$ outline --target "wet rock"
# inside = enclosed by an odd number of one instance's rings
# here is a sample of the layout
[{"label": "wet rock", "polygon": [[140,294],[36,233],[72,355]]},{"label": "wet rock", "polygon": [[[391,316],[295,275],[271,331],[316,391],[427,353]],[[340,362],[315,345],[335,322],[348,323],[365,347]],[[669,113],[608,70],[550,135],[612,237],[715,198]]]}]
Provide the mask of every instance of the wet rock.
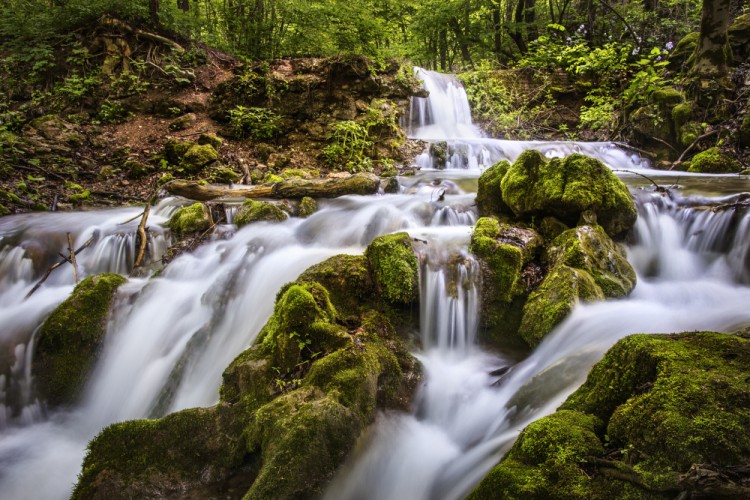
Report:
[{"label": "wet rock", "polygon": [[314,213],[318,211],[319,206],[317,201],[310,197],[303,197],[300,201],[298,213],[298,217],[304,218],[308,217]]},{"label": "wet rock", "polygon": [[502,198],[501,183],[502,179],[511,167],[511,163],[506,160],[498,162],[483,172],[479,178],[476,200],[479,215],[483,217],[493,215],[497,216],[512,215],[512,211],[505,203]]},{"label": "wet rock", "polygon": [[88,277],[76,286],[70,297],[54,310],[39,331],[33,358],[34,386],[44,401],[51,406],[68,405],[76,400],[86,379],[96,362],[105,332],[110,310],[117,288],[127,280],[123,276],[106,273]]},{"label": "wet rock", "polygon": [[179,235],[183,235],[207,230],[213,223],[209,209],[201,203],[195,203],[189,206],[180,208],[173,214],[168,223],[168,227],[174,232]]},{"label": "wet rock", "polygon": [[[681,490],[696,498],[717,498],[716,481],[695,480],[706,467],[693,464],[712,464],[715,480],[717,469],[728,473],[734,466],[747,464],[750,459],[750,435],[743,431],[750,423],[750,405],[747,394],[747,367],[750,362],[750,340],[725,334],[705,332],[674,335],[635,335],[619,341],[591,371],[585,384],[568,398],[556,413],[533,423],[523,431],[509,453],[485,478],[471,495],[471,499],[494,498],[673,498]],[[741,498],[748,490],[733,482],[734,488],[727,498]]]},{"label": "wet rock", "polygon": [[287,215],[283,210],[273,203],[249,199],[244,202],[237,212],[234,222],[238,227],[242,227],[250,223],[259,221],[274,222],[279,222],[286,219]]},{"label": "wet rock", "polygon": [[205,167],[214,162],[218,159],[218,154],[214,147],[209,144],[200,145],[196,144],[191,146],[182,156],[179,162],[179,164],[187,173],[194,174],[198,173]]},{"label": "wet rock", "polygon": [[626,185],[611,172],[601,161],[578,154],[574,154],[562,159],[556,158],[548,160],[539,152],[531,150],[523,153],[511,167],[501,181],[502,198],[517,217],[527,220],[537,217],[554,216],[570,226],[575,225],[584,210],[589,210],[596,214],[599,223],[609,235],[620,235],[627,231],[634,223],[637,215],[635,207]]},{"label": "wet rock", "polygon": [[731,173],[741,171],[741,165],[734,159],[720,150],[718,147],[712,147],[694,156],[690,162],[689,172],[700,173]]},{"label": "wet rock", "polygon": [[197,116],[193,113],[188,113],[181,116],[173,121],[169,125],[169,130],[176,131],[180,131],[185,130],[191,127],[197,120]]},{"label": "wet rock", "polygon": [[201,134],[196,142],[200,145],[210,145],[218,151],[223,143],[223,139],[215,134],[211,133],[205,133]]},{"label": "wet rock", "polygon": [[411,240],[408,234],[404,232],[377,237],[368,247],[365,253],[372,271],[376,287],[379,293],[386,301],[397,304],[408,304],[414,302],[418,299],[418,286],[419,282],[418,269],[418,262],[411,245]]}]

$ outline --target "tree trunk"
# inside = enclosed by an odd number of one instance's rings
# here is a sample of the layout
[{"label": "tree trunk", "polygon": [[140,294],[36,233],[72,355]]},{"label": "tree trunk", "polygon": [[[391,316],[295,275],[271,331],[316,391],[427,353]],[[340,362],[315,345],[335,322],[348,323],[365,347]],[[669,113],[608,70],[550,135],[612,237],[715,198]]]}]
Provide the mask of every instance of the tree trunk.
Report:
[{"label": "tree trunk", "polygon": [[698,76],[727,80],[729,75],[729,66],[732,56],[728,38],[728,28],[731,20],[730,11],[730,0],[703,0],[700,35],[699,41],[696,50],[692,72]]},{"label": "tree trunk", "polygon": [[157,26],[160,24],[159,19],[159,0],[149,0],[149,11],[150,21],[152,25]]}]

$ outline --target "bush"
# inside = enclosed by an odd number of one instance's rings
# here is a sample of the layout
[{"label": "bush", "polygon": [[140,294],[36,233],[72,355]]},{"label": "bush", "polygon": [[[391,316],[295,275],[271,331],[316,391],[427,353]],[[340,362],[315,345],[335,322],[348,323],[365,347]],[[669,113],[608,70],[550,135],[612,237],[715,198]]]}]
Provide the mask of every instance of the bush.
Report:
[{"label": "bush", "polygon": [[230,125],[235,136],[240,139],[249,138],[260,140],[271,139],[280,133],[281,117],[269,109],[256,107],[247,107],[239,105],[229,111],[230,119]]}]

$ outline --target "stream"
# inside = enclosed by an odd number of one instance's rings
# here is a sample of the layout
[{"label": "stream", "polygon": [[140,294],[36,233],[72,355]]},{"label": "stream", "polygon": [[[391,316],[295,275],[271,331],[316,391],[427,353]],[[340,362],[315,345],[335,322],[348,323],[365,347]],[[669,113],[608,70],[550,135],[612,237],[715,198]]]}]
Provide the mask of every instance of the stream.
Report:
[{"label": "stream", "polygon": [[[503,455],[528,423],[552,411],[584,381],[589,370],[617,340],[631,333],[666,333],[693,330],[729,331],[750,324],[750,209],[730,206],[750,185],[748,178],[650,171],[646,174],[660,184],[676,186],[671,197],[656,193],[640,175],[650,167],[638,155],[608,143],[510,141],[487,138],[473,123],[464,90],[454,77],[417,69],[431,97],[414,99],[408,128],[411,137],[447,145],[444,160],[426,152],[415,160],[421,169],[417,176],[400,178],[399,194],[345,197],[321,201],[320,210],[307,219],[291,218],[278,224],[254,223],[239,229],[229,224],[217,229],[209,242],[173,260],[158,276],[132,278],[119,289],[102,354],[78,404],[69,411],[48,411],[31,392],[34,333],[47,315],[70,294],[74,285],[71,265],[60,268],[26,301],[24,297],[67,246],[66,232],[72,233],[76,247],[93,237],[95,242],[78,257],[82,276],[106,271],[129,274],[134,252],[137,220],[122,224],[140,212],[137,208],[17,215],[0,218],[0,491],[5,499],[67,499],[76,480],[87,442],[109,423],[136,418],[156,418],[181,409],[216,404],[223,370],[235,356],[251,345],[271,313],[276,292],[310,266],[339,253],[359,254],[378,235],[404,230],[420,241],[420,348],[415,354],[424,366],[425,383],[419,391],[413,414],[381,413],[325,493],[328,499],[462,499]],[[551,157],[580,152],[599,158],[631,186],[640,216],[628,239],[627,254],[638,275],[638,285],[627,298],[580,306],[529,355],[486,351],[474,343],[478,321],[478,268],[467,249],[476,215],[474,200],[478,175],[497,160],[514,158],[532,147]],[[168,230],[159,225],[188,200],[168,198],[152,209],[148,261],[157,263],[172,241]]]}]

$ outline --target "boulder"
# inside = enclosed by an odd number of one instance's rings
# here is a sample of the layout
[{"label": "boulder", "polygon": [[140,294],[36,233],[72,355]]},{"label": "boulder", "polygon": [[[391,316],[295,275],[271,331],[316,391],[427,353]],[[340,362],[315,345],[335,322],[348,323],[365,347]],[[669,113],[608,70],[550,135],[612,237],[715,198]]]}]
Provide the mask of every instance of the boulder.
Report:
[{"label": "boulder", "polygon": [[501,185],[502,179],[512,165],[506,160],[502,160],[485,170],[479,177],[476,201],[478,212],[481,217],[496,215],[494,216],[512,215],[512,211],[504,202],[502,198]]},{"label": "boulder", "polygon": [[584,211],[590,211],[596,214],[598,222],[610,236],[621,235],[631,228],[635,222],[637,214],[633,201],[625,184],[612,173],[601,161],[578,154],[548,160],[538,151],[530,150],[523,153],[511,167],[501,181],[502,198],[516,216],[524,220],[554,216],[570,226],[575,225]]},{"label": "boulder", "polygon": [[233,222],[239,227],[242,227],[253,222],[263,221],[270,222],[279,222],[287,219],[287,214],[275,204],[269,202],[246,199],[238,210]]},{"label": "boulder", "polygon": [[105,333],[111,307],[118,287],[127,280],[118,274],[105,273],[88,277],[76,286],[70,297],[60,304],[44,322],[38,333],[33,358],[34,385],[36,390],[49,405],[55,406],[72,404],[77,398],[86,379],[97,360]]},{"label": "boulder", "polygon": [[171,217],[168,223],[168,227],[177,235],[182,235],[207,230],[213,223],[210,211],[206,206],[201,203],[194,203],[194,204],[178,209]]},{"label": "boulder", "polygon": [[750,339],[720,333],[703,332],[672,335],[634,335],[619,341],[591,371],[585,384],[570,396],[557,412],[533,423],[525,429],[504,459],[487,475],[469,497],[475,500],[486,498],[644,498],[674,498],[681,495],[691,498],[746,498],[750,492],[750,477],[746,465],[750,460],[750,435],[745,431],[750,423],[750,402],[747,389],[747,368],[750,363]]},{"label": "boulder", "polygon": [[372,272],[376,288],[381,296],[388,302],[395,304],[407,304],[417,301],[419,297],[418,289],[419,283],[418,262],[411,245],[411,239],[407,233],[401,232],[376,238],[367,248],[365,254]]},{"label": "boulder", "polygon": [[689,172],[698,173],[732,173],[741,171],[741,165],[734,159],[728,155],[722,152],[720,148],[716,147],[712,147],[695,155],[690,162]]}]

